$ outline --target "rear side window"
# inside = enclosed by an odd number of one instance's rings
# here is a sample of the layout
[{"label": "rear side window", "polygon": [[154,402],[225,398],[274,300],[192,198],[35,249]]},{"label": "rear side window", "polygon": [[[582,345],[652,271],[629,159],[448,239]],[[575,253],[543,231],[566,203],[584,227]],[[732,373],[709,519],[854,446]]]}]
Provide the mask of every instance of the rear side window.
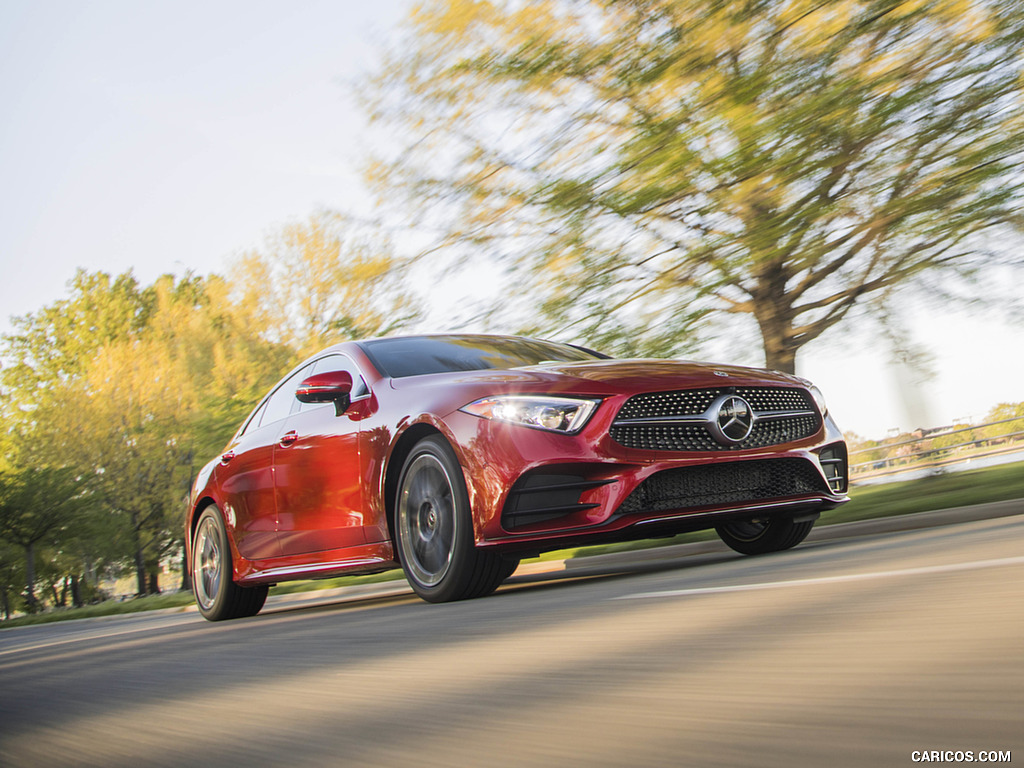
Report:
[{"label": "rear side window", "polygon": [[305,366],[287,379],[271,394],[266,403],[259,421],[261,427],[287,417],[294,411],[298,410],[299,402],[295,397],[295,391],[303,379],[310,375],[312,364]]}]

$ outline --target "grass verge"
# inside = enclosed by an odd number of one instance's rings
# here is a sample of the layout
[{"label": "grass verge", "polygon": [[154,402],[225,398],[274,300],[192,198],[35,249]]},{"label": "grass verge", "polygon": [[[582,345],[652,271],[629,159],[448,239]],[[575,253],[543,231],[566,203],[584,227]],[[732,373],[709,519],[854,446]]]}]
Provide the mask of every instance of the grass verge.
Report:
[{"label": "grass verge", "polygon": [[59,621],[117,615],[172,608],[181,608],[194,602],[190,592],[170,592],[166,593],[121,600],[109,600],[99,603],[78,608],[58,608],[39,614],[19,616],[7,621],[0,622],[0,629]]}]

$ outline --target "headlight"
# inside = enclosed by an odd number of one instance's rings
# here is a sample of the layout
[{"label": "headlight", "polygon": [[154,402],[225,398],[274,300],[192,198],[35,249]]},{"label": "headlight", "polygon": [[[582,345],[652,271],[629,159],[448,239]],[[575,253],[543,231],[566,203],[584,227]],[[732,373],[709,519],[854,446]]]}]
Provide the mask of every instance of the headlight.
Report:
[{"label": "headlight", "polygon": [[596,400],[546,396],[517,395],[489,397],[475,401],[459,409],[476,416],[519,424],[530,427],[570,434],[577,432],[586,424],[601,400]]},{"label": "headlight", "polygon": [[813,384],[809,386],[809,390],[816,405],[823,417],[827,414],[827,406],[823,395],[819,388]]}]

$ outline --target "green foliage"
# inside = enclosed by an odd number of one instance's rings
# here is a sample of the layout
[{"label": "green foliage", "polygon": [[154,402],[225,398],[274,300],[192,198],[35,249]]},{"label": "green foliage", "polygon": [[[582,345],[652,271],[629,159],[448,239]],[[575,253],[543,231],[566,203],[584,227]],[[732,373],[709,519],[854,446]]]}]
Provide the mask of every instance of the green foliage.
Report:
[{"label": "green foliage", "polygon": [[3,388],[25,407],[32,407],[41,390],[80,374],[92,355],[106,344],[134,335],[144,327],[152,308],[153,294],[141,288],[130,272],[114,277],[104,272],[89,273],[80,269],[69,283],[71,296],[33,313],[12,319],[14,333],[4,336],[3,356],[6,364],[0,373]]},{"label": "green foliage", "polygon": [[60,532],[75,523],[90,501],[88,488],[73,471],[67,468],[33,467],[3,473],[0,477],[0,536],[7,541],[22,547],[54,539]]},{"label": "green foliage", "polygon": [[11,545],[0,538],[0,612],[5,620],[9,618],[14,611],[21,611],[26,608],[21,593],[25,578],[24,555],[24,549]]},{"label": "green foliage", "polygon": [[[977,430],[979,437],[990,439],[997,439],[1013,433],[1024,433],[1024,402],[1017,403],[1002,403],[993,408],[986,417],[985,421],[994,424],[981,430]],[[997,424],[992,422],[1007,422]]]},{"label": "green foliage", "polygon": [[0,539],[23,549],[24,579],[25,590],[23,596],[26,610],[37,611],[41,604],[36,594],[37,568],[37,554],[46,545],[55,545],[63,539],[78,536],[77,526],[83,521],[94,502],[90,486],[71,469],[41,466],[8,470],[0,474]]},{"label": "green foliage", "polygon": [[[228,301],[228,287],[221,278],[163,277],[142,289],[128,273],[115,279],[103,273],[89,274],[80,271],[70,285],[70,297],[16,320],[17,333],[4,337],[3,358],[12,362],[1,371],[8,404],[3,413],[6,439],[17,448],[6,459],[21,472],[59,472],[68,479],[68,489],[40,487],[33,521],[60,499],[88,498],[94,513],[56,531],[46,555],[45,565],[59,565],[50,581],[70,580],[80,594],[108,563],[133,562],[140,593],[154,588],[160,561],[180,548],[181,507],[196,468],[224,444],[240,420],[287,365],[293,351],[262,340],[246,312]],[[16,536],[8,523],[6,539],[27,546],[28,534]],[[50,469],[55,456],[64,466]]]},{"label": "green foliage", "polygon": [[823,514],[823,521],[829,523],[846,522],[986,503],[1024,498],[1024,463],[1017,462],[979,470],[946,472],[935,476],[911,481],[852,487],[850,502],[834,511]]},{"label": "green foliage", "polygon": [[4,628],[14,627],[68,620],[127,614],[157,610],[182,610],[189,605],[194,605],[194,599],[189,592],[172,592],[167,594],[149,595],[128,600],[109,600],[80,607],[54,610],[43,614],[16,617],[3,623]]},{"label": "green foliage", "polygon": [[416,6],[405,38],[365,94],[375,119],[402,132],[406,150],[370,169],[383,191],[446,232],[442,245],[468,258],[479,253],[506,260],[518,286],[528,272],[533,325],[580,339],[601,337],[614,347],[677,353],[691,332],[716,314],[757,322],[769,366],[793,371],[797,351],[841,322],[868,300],[886,301],[896,286],[992,262],[996,238],[1021,224],[1022,106],[1024,7],[1011,0],[940,2],[859,1],[711,2],[564,0],[453,3],[437,0]]}]

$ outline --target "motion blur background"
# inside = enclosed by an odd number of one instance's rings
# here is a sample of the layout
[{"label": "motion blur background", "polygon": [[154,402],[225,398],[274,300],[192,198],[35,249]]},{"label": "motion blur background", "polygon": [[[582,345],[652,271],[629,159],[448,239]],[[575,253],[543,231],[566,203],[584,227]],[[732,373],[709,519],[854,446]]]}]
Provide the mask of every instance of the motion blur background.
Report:
[{"label": "motion blur background", "polygon": [[[385,142],[402,139],[370,125],[355,92],[379,68],[412,4],[404,0],[383,0],[371,4],[323,2],[171,3],[4,3],[0,9],[0,94],[6,115],[0,123],[0,331],[11,332],[10,316],[27,314],[64,297],[76,268],[117,274],[130,270],[146,286],[163,273],[224,273],[231,257],[262,246],[277,231],[324,208],[383,223],[404,255],[411,255],[436,233],[402,234],[403,220],[376,207],[362,173],[372,153],[393,151]],[[858,310],[841,326],[799,352],[798,372],[822,386],[842,427],[866,437],[981,418],[997,403],[1021,401],[1024,334],[1017,317],[1000,305],[1015,293],[1010,272],[987,274],[979,286],[960,286],[956,292],[987,300],[982,306],[955,306],[903,288],[895,320],[929,360],[926,373],[894,363],[893,347]],[[764,354],[754,325],[728,328],[728,344],[708,331],[698,334],[695,356],[760,365]],[[434,284],[425,291],[427,307],[444,284],[445,311],[430,311],[413,329],[485,328],[466,311],[452,321],[448,296],[459,279],[433,270]],[[487,276],[485,262],[465,267]],[[1007,243],[1001,244],[1020,254],[1020,242]]]}]

